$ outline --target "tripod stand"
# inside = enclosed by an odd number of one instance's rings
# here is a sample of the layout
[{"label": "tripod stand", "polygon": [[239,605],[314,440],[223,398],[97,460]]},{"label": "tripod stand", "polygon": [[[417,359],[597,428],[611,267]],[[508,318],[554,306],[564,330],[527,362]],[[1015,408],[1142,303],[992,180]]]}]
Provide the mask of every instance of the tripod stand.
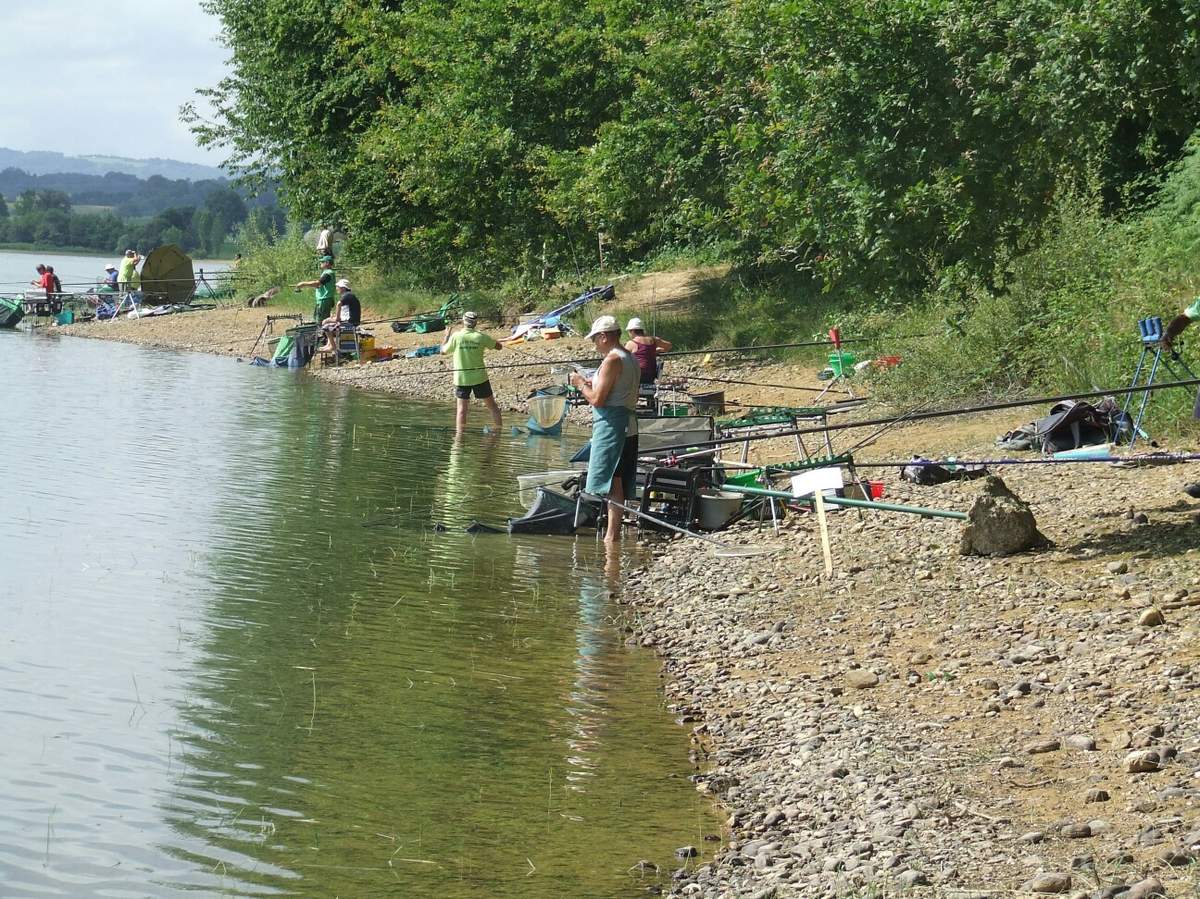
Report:
[{"label": "tripod stand", "polygon": [[[1130,386],[1147,388],[1154,384],[1161,367],[1175,380],[1192,379],[1196,377],[1184,361],[1176,348],[1168,348],[1163,344],[1164,332],[1162,318],[1156,316],[1139,320],[1138,325],[1142,348]],[[1150,398],[1150,390],[1142,390],[1137,413],[1132,422],[1132,433],[1129,445],[1131,450],[1139,436],[1148,437],[1141,427]],[[1135,393],[1127,393],[1122,412],[1127,415],[1134,401]]]}]

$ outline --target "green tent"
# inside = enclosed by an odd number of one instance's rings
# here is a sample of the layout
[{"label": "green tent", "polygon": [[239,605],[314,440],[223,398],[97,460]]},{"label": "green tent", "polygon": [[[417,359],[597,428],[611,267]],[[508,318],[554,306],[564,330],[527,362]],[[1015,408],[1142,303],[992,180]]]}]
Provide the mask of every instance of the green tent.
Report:
[{"label": "green tent", "polygon": [[177,245],[162,245],[149,253],[143,265],[141,275],[142,290],[148,302],[163,304],[174,303],[187,304],[191,299],[195,289],[194,271],[191,259]]}]

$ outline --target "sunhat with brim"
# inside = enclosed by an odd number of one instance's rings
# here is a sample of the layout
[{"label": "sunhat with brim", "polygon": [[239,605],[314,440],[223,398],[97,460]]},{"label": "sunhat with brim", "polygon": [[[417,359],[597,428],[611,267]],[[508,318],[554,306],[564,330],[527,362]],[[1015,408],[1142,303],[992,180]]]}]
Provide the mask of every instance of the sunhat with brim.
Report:
[{"label": "sunhat with brim", "polygon": [[644,330],[644,326],[642,320],[637,317],[633,317],[628,322],[626,326],[626,330],[631,332],[637,330]]},{"label": "sunhat with brim", "polygon": [[118,270],[115,268],[117,267],[112,264],[106,264],[103,268],[107,271],[113,271]]},{"label": "sunhat with brim", "polygon": [[595,336],[602,333],[620,332],[620,328],[615,317],[611,315],[604,315],[595,319],[585,339],[590,339]]},{"label": "sunhat with brim", "polygon": [[350,290],[351,288],[350,282],[346,279],[339,279],[336,283],[335,287],[343,289]]}]

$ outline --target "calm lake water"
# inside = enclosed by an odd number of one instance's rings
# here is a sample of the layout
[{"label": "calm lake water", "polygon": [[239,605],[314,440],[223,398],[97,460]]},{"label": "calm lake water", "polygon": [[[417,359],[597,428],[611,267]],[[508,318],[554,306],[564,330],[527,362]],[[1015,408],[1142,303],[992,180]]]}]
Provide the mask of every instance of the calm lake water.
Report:
[{"label": "calm lake water", "polygon": [[[0,293],[13,293],[25,290],[36,275],[35,267],[40,263],[52,266],[64,285],[64,290],[81,292],[99,283],[103,277],[105,264],[119,265],[120,255],[95,256],[0,250]],[[194,260],[193,266],[197,273],[202,269],[206,272],[226,271],[229,263],[200,260]]]},{"label": "calm lake water", "polygon": [[0,332],[0,375],[5,403],[0,449],[7,470],[0,508],[0,896],[24,896],[606,897],[643,895],[650,882],[629,869],[644,857],[671,871],[674,849],[719,832],[711,810],[689,783],[686,735],[662,708],[654,657],[626,646],[614,626],[604,554],[592,538],[469,536],[460,529],[474,518],[498,524],[519,510],[514,475],[561,466],[576,441],[473,435],[454,441],[451,410],[314,382],[301,374],[243,366],[229,360],[42,334]]}]

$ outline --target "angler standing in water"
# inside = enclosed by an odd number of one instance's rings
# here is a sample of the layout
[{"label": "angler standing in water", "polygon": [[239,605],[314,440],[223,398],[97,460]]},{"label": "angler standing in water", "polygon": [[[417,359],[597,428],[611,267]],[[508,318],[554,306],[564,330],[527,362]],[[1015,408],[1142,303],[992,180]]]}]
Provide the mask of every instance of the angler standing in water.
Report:
[{"label": "angler standing in water", "polygon": [[476,329],[478,316],[474,311],[468,311],[463,316],[463,329],[449,333],[440,348],[442,354],[453,353],[455,393],[457,402],[456,419],[456,431],[461,434],[465,428],[471,395],[483,400],[491,415],[494,428],[498,432],[502,424],[502,413],[496,402],[484,363],[484,351],[491,349],[503,349],[508,339],[498,341],[487,334]]},{"label": "angler standing in water", "polygon": [[593,409],[593,425],[590,456],[585,492],[608,499],[606,542],[614,542],[619,539],[623,513],[620,503],[634,496],[638,447],[636,407],[639,382],[639,367],[632,354],[620,345],[620,326],[612,315],[596,318],[587,336],[604,358],[594,378],[589,381],[577,372],[571,375],[571,384],[580,390]]}]

